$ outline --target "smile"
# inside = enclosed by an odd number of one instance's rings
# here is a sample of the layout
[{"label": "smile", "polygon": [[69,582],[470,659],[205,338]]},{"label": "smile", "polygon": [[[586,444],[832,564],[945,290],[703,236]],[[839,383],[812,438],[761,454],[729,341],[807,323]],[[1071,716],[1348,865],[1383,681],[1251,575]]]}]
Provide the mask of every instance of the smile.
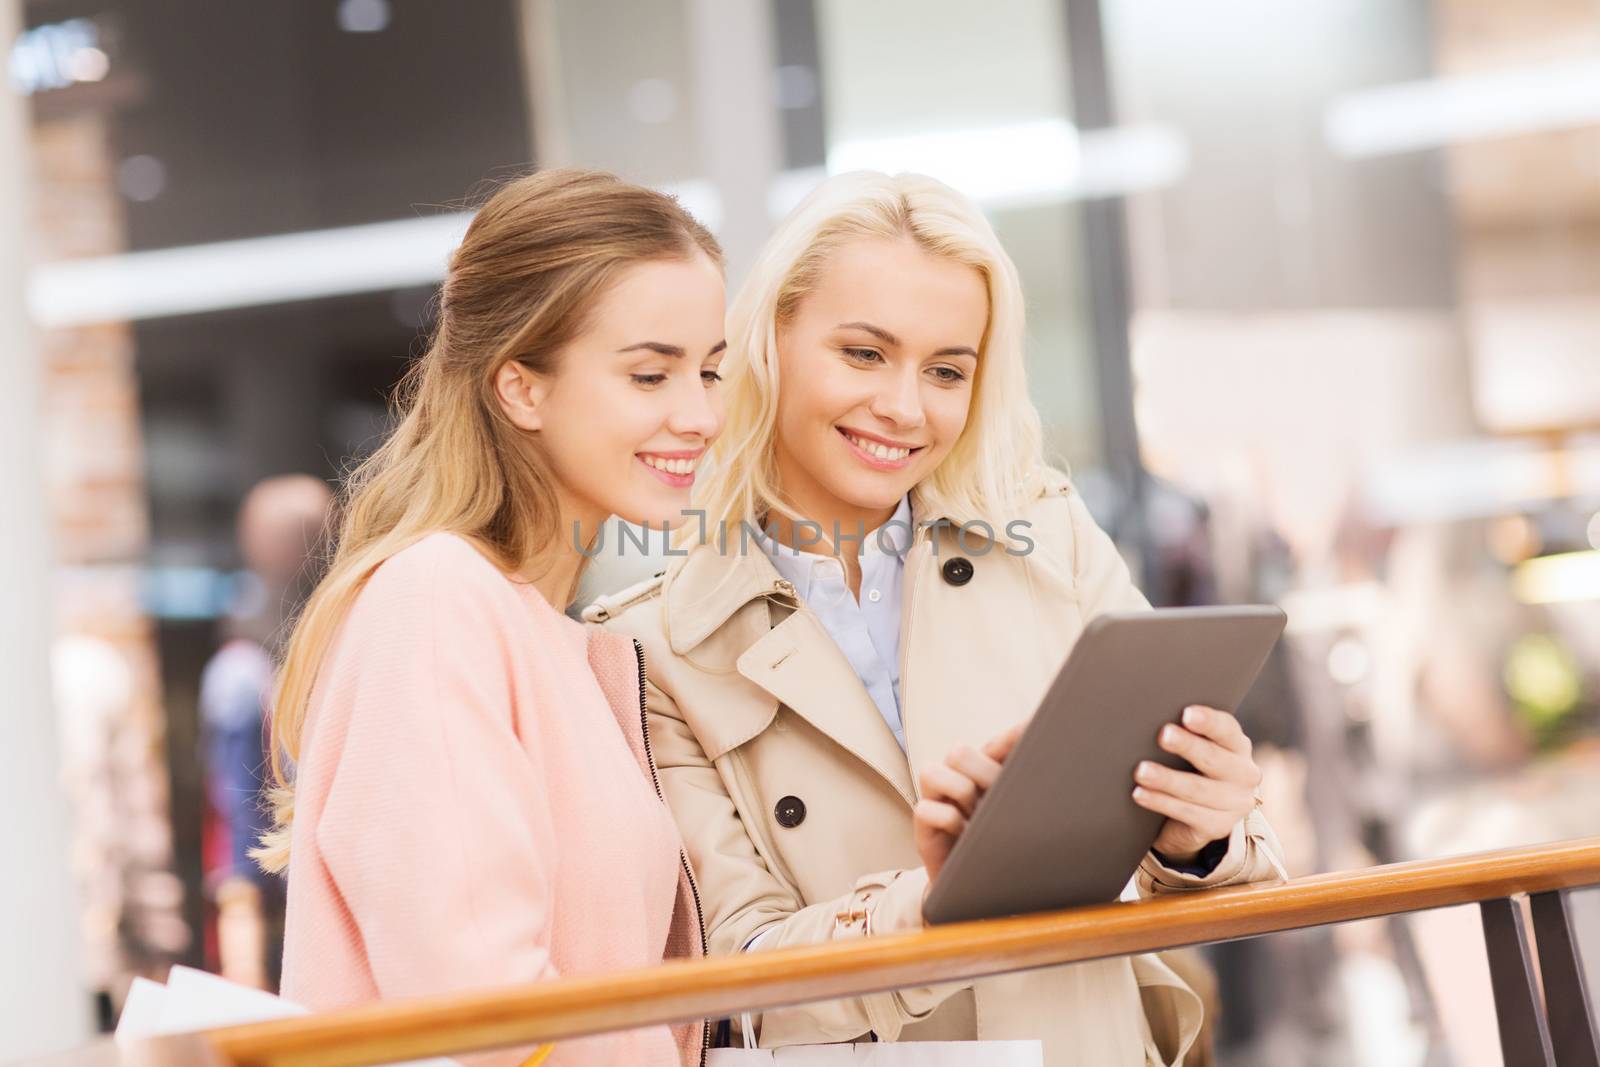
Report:
[{"label": "smile", "polygon": [[636,458],[655,476],[668,485],[678,488],[692,486],[700,454],[684,455],[665,455],[650,453],[637,453]]},{"label": "smile", "polygon": [[839,427],[839,432],[850,445],[860,458],[876,469],[890,470],[899,469],[908,464],[912,455],[921,450],[921,446],[895,445],[867,438]]}]

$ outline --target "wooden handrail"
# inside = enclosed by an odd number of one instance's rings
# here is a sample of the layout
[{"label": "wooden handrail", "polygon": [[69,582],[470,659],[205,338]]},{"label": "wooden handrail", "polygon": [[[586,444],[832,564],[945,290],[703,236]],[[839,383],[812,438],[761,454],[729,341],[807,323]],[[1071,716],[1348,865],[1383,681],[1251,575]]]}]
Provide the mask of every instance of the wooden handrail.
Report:
[{"label": "wooden handrail", "polygon": [[360,1008],[210,1031],[206,1036],[222,1061],[241,1067],[353,1067],[509,1045],[555,1041],[599,1032],[731,1014],[1060,964],[1119,956],[1529,894],[1600,885],[1599,837],[1193,893],[1174,893],[1143,901],[1095,906],[1038,915],[958,924],[833,944],[674,963],[620,973],[531,984],[497,991],[372,1004]]}]

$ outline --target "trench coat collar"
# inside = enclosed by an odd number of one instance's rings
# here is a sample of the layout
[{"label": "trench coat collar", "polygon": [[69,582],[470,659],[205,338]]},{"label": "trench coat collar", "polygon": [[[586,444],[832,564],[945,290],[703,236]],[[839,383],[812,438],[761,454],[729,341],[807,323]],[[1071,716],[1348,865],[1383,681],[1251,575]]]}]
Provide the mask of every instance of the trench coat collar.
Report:
[{"label": "trench coat collar", "polygon": [[760,597],[787,597],[793,603],[793,590],[765,555],[754,543],[740,547],[731,543],[723,547],[708,543],[693,548],[679,566],[668,570],[662,589],[666,635],[673,654],[686,656],[719,629],[742,607]]},{"label": "trench coat collar", "polygon": [[[751,601],[768,600],[767,628],[739,653],[734,665],[738,673],[874,769],[909,805],[916,800],[908,759],[851,664],[813,611],[805,607],[762,550],[752,543],[742,552],[731,543],[725,550],[707,544],[694,549],[663,585],[664,615],[669,646],[676,655],[687,656]],[[725,706],[711,725],[719,740],[712,747],[726,750],[719,737],[726,730],[747,738],[753,733],[732,706]],[[770,722],[773,705],[767,704],[757,717]]]}]

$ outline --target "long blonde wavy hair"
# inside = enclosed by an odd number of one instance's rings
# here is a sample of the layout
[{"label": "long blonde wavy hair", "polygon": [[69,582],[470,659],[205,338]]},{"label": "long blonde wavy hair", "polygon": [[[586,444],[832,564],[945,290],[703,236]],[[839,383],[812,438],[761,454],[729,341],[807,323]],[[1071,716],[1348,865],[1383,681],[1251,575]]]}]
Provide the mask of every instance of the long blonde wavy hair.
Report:
[{"label": "long blonde wavy hair", "polygon": [[295,798],[289,766],[298,756],[309,703],[325,654],[356,596],[379,564],[432,532],[452,532],[470,540],[507,572],[520,569],[556,541],[560,517],[552,472],[527,434],[504,417],[492,384],[505,362],[515,360],[540,373],[556,373],[559,350],[584,331],[592,306],[623,269],[639,262],[688,258],[700,251],[721,265],[721,251],[711,234],[668,196],[592,171],[553,169],[504,184],[480,207],[449,262],[433,333],[425,353],[409,368],[395,397],[398,424],[386,441],[348,476],[340,494],[338,531],[328,569],[291,629],[272,708],[272,826],[252,855],[269,872],[287,868]]},{"label": "long blonde wavy hair", "polygon": [[918,512],[965,520],[982,520],[1002,529],[1016,508],[1036,494],[1044,468],[1041,422],[1027,392],[1024,352],[1025,313],[1020,281],[1015,267],[980,210],[961,193],[930,177],[908,173],[896,175],[862,171],[832,176],[811,192],[770,237],[728,311],[728,352],[722,365],[727,422],[711,448],[710,467],[695,505],[705,512],[705,522],[679,528],[679,544],[777,512],[797,521],[803,519],[785,499],[776,471],[776,439],[780,394],[778,336],[827,269],[828,258],[842,245],[862,238],[909,238],[927,253],[972,267],[984,278],[989,304],[988,322],[981,345],[972,406],[962,434],[942,464],[916,488]]}]

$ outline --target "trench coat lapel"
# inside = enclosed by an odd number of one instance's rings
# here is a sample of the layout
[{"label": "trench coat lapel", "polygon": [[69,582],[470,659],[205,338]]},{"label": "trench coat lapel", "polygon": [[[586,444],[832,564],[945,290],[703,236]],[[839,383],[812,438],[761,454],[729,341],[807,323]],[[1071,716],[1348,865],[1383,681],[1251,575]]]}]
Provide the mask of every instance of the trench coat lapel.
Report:
[{"label": "trench coat lapel", "polygon": [[[669,579],[665,594],[669,643],[676,654],[693,656],[699,647],[722,645],[727,637],[750,633],[751,638],[733,664],[738,674],[786,706],[877,772],[910,804],[916,802],[911,772],[905,755],[849,661],[814,613],[798,602],[767,556],[758,550],[739,553],[718,551],[707,546],[692,553]],[[762,623],[751,626],[752,601],[766,599],[768,608]],[[738,628],[739,634],[718,633],[728,624]]]},{"label": "trench coat lapel", "polygon": [[909,764],[893,734],[847,658],[813,612],[804,608],[793,611],[741,654],[736,665],[741,675],[758,685],[876,771],[911,805],[916,802]]}]

